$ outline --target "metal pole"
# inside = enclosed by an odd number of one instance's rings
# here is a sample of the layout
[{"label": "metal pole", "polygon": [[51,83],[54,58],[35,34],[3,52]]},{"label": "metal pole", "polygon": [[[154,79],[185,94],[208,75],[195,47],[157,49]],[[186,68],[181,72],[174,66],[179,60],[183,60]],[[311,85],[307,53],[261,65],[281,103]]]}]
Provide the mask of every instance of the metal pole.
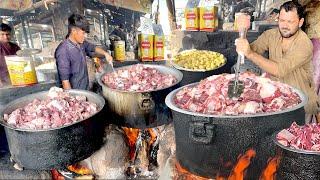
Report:
[{"label": "metal pole", "polygon": [[264,0],[259,0],[259,18],[261,15],[262,1]]},{"label": "metal pole", "polygon": [[56,24],[55,23],[54,16],[55,12],[55,8],[52,8],[51,13],[52,11],[51,23],[52,21],[52,29],[51,29],[53,36],[53,40],[54,42],[57,41],[57,36],[55,30]]},{"label": "metal pole", "polygon": [[57,38],[55,30],[55,24],[53,16],[51,19],[52,23],[52,28],[51,29],[53,36],[53,40],[54,42],[57,41]]},{"label": "metal pole", "polygon": [[256,3],[255,10],[257,13],[257,17],[259,17],[260,11],[259,13],[259,8],[260,0],[257,0]]},{"label": "metal pole", "polygon": [[28,48],[30,48],[28,40],[27,29],[26,31],[24,20],[20,17],[22,29],[23,31],[23,36],[24,36],[27,47]]},{"label": "metal pole", "polygon": [[268,0],[265,0],[264,3],[264,11],[263,12],[267,11],[266,10],[266,1]]},{"label": "metal pole", "polygon": [[28,20],[27,19],[26,24],[28,29],[28,33],[30,38],[31,47],[34,48],[33,41],[30,30],[30,28]]},{"label": "metal pole", "polygon": [[105,46],[107,43],[106,31],[109,29],[106,28],[105,17],[104,12],[102,18],[103,24],[102,22],[103,26],[103,30],[104,42]]},{"label": "metal pole", "polygon": [[[103,13],[102,11],[101,14],[97,15],[99,16],[99,23],[100,37],[99,38],[100,42],[103,42],[103,32],[102,29],[103,31],[102,24],[104,23],[102,17],[104,16],[100,16],[104,14]],[[104,44],[106,43],[101,43]]]},{"label": "metal pole", "polygon": [[155,15],[155,23],[158,24],[159,24],[159,5],[160,7],[159,2],[160,4],[159,0],[157,2],[157,7]]},{"label": "metal pole", "polygon": [[45,48],[44,47],[42,36],[40,31],[39,33],[39,37],[41,44],[41,49]]}]

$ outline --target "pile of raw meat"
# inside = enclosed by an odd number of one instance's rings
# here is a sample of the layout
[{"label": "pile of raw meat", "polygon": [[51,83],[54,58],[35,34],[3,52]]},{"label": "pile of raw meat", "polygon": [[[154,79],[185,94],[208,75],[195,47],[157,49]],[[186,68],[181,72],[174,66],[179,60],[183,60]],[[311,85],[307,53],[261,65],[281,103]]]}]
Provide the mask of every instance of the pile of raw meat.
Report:
[{"label": "pile of raw meat", "polygon": [[119,69],[112,73],[108,73],[102,77],[102,80],[109,88],[127,91],[144,92],[147,91],[151,91],[165,88],[170,86],[174,84],[177,80],[173,75],[161,73],[160,71],[155,68],[148,67],[140,64],[135,65],[125,68]]},{"label": "pile of raw meat", "polygon": [[311,124],[307,124],[303,126],[298,126],[295,122],[287,129],[285,129],[279,132],[276,137],[279,143],[290,148],[303,150],[316,151],[320,152],[320,124],[313,123]]},{"label": "pile of raw meat", "polygon": [[189,111],[217,115],[228,115],[251,114],[267,112],[274,112],[295,106],[301,102],[301,100],[298,94],[292,91],[292,88],[287,85],[273,81],[267,78],[248,73],[241,73],[239,79],[244,82],[244,90],[239,98],[229,98],[227,93],[229,81],[234,80],[234,74],[215,75],[202,80],[196,87],[185,87],[176,94],[174,101],[178,107]]},{"label": "pile of raw meat", "polygon": [[17,109],[10,114],[4,114],[4,119],[8,124],[19,128],[26,129],[32,129],[36,130],[41,129],[47,129],[59,127],[73,123],[87,118],[98,111],[97,104],[87,101],[86,96],[72,96],[67,92],[60,88],[53,87],[49,91],[48,96],[49,97],[43,100],[35,99],[24,107]]}]

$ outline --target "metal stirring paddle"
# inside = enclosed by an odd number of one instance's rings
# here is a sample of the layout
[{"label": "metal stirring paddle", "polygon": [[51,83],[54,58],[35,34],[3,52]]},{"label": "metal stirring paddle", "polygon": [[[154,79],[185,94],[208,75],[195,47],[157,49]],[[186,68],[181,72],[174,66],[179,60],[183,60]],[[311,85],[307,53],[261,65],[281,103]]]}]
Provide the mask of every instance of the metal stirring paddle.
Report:
[{"label": "metal stirring paddle", "polygon": [[[230,81],[228,87],[228,97],[231,98],[236,97],[240,97],[243,91],[244,87],[244,83],[241,81],[239,81],[239,78],[240,64],[243,64],[244,62],[244,55],[238,53],[238,59],[237,57],[236,67],[234,68],[235,72],[235,79],[234,81]],[[246,38],[246,34],[247,30],[246,28],[242,28],[239,32],[240,39],[241,38]]]}]

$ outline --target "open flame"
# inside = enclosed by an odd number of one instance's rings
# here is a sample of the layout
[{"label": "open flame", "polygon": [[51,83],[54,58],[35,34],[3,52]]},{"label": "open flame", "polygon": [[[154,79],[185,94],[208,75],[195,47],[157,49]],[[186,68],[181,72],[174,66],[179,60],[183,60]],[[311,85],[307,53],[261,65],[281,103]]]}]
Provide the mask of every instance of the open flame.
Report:
[{"label": "open flame", "polygon": [[[129,157],[133,162],[136,156],[137,140],[138,142],[139,135],[141,135],[145,133],[147,133],[149,138],[148,139],[147,141],[148,147],[149,150],[155,142],[156,142],[158,134],[157,129],[149,128],[145,130],[136,129],[132,128],[122,127],[123,130],[126,136],[128,145],[130,150],[129,151]],[[144,140],[146,140],[145,138]]]},{"label": "open flame", "polygon": [[218,176],[214,179],[217,180],[224,180],[227,179],[222,176],[218,175],[216,175]]},{"label": "open flame", "polygon": [[130,160],[134,160],[135,156],[136,147],[136,143],[139,135],[140,130],[138,129],[123,127],[122,128],[126,136],[128,145],[129,147],[129,158]]},{"label": "open flame", "polygon": [[151,128],[148,128],[147,130],[150,136],[150,140],[148,141],[148,145],[151,146],[157,139],[157,134],[155,130]]},{"label": "open flame", "polygon": [[[148,170],[158,166],[157,161],[157,155],[159,143],[158,137],[160,133],[159,129],[157,128],[138,129],[132,128],[122,127],[124,133],[126,137],[127,144],[129,147],[129,162],[130,160],[129,166],[126,171],[127,176],[133,176],[133,177],[141,173],[141,169],[139,167],[139,160],[137,164],[136,165],[136,160],[141,152],[146,150],[148,163]],[[144,143],[146,143],[146,147],[144,145]],[[142,148],[146,148],[146,149],[140,149]]]},{"label": "open flame", "polygon": [[256,155],[256,151],[252,149],[249,149],[244,155],[240,155],[238,159],[237,163],[234,167],[229,177],[228,176],[228,180],[243,180],[246,172],[246,170],[250,164],[251,163],[251,159],[255,157]]},{"label": "open flame", "polygon": [[79,164],[74,164],[76,165],[71,165],[66,168],[68,169],[64,171],[64,170],[62,171],[54,169],[51,170],[52,179],[54,180],[58,180],[75,179],[83,179],[90,180],[94,179],[94,176],[92,171],[84,166],[83,166]]},{"label": "open flame", "polygon": [[275,176],[278,166],[280,162],[280,156],[278,155],[273,158],[268,160],[268,163],[266,167],[263,171],[260,177],[260,180],[275,180]]},{"label": "open flame", "polygon": [[82,175],[90,175],[94,173],[88,168],[79,164],[78,162],[77,164],[71,165],[67,167],[68,170],[77,174]]},{"label": "open flame", "polygon": [[[215,180],[243,180],[245,176],[246,172],[246,170],[250,164],[253,157],[254,158],[256,155],[256,151],[252,149],[250,149],[246,151],[244,155],[239,155],[236,165],[233,168],[229,176],[227,177],[221,176],[219,173],[215,178]],[[178,173],[178,178],[173,178],[176,179],[181,179],[181,177],[182,176],[184,180],[208,180],[208,179],[203,177],[197,176],[189,172],[180,166],[181,165],[177,162],[175,165],[175,167]],[[229,161],[227,165],[224,166],[230,166],[231,161],[230,163]],[[268,179],[262,179],[265,180],[270,180]]]},{"label": "open flame", "polygon": [[[236,165],[233,168],[231,172],[228,177],[224,176],[219,173],[216,175],[215,180],[243,180],[245,177],[247,168],[248,168],[252,160],[256,155],[256,151],[254,149],[250,149],[246,151],[244,155],[239,155]],[[276,172],[278,168],[281,159],[281,155],[276,155],[275,157],[271,158],[269,158],[268,162],[265,168],[262,172],[260,176],[259,180],[275,180]],[[190,180],[207,180],[209,179],[203,177],[197,176],[195,175],[183,168],[181,166],[177,161],[175,164],[176,171],[177,169],[177,175],[172,179],[179,180],[177,179]],[[227,163],[223,163],[223,167],[225,168],[232,167],[232,164],[229,160]]]},{"label": "open flame", "polygon": [[181,166],[178,162],[175,163],[175,167],[176,169],[178,174],[176,174],[178,175],[172,178],[175,180],[181,180],[179,179],[188,180],[209,180],[209,179],[195,175],[191,173],[182,167]]}]

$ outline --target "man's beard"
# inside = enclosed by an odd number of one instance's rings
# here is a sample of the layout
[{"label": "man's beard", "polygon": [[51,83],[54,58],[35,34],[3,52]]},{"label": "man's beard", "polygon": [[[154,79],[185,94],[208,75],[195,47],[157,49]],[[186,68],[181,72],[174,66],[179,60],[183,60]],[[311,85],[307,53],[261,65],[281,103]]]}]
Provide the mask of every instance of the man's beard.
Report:
[{"label": "man's beard", "polygon": [[[292,33],[284,34],[286,33],[282,32],[283,31],[279,28],[280,33],[283,38],[289,38],[296,34],[298,32],[299,28],[300,27],[296,28],[296,30]],[[285,30],[290,31],[289,29],[285,29]]]}]

